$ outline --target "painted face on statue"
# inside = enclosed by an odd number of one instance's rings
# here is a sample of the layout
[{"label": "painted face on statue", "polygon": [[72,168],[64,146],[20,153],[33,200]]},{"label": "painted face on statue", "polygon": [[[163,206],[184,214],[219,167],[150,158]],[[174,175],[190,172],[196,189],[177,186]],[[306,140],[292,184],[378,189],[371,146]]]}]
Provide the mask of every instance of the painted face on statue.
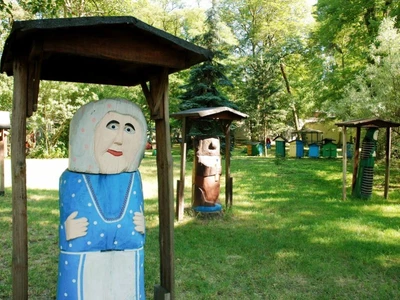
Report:
[{"label": "painted face on statue", "polygon": [[143,138],[143,129],[138,121],[134,118],[132,116],[120,114],[115,112],[108,112],[97,125],[95,129],[95,140],[94,147],[95,157],[100,169],[100,173],[107,174],[112,174],[126,171],[138,154],[140,145]]}]

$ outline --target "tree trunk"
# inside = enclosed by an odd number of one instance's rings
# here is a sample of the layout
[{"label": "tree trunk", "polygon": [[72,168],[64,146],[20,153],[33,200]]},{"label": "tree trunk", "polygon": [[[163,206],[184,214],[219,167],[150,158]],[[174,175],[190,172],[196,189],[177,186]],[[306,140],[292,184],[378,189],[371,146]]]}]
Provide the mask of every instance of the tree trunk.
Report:
[{"label": "tree trunk", "polygon": [[[280,67],[281,73],[283,77],[286,87],[287,91],[290,96],[292,95],[290,85],[288,80],[287,77],[283,63],[280,63]],[[299,131],[300,129],[297,111],[294,103],[292,103],[291,106],[293,117],[294,122],[296,131]]]}]

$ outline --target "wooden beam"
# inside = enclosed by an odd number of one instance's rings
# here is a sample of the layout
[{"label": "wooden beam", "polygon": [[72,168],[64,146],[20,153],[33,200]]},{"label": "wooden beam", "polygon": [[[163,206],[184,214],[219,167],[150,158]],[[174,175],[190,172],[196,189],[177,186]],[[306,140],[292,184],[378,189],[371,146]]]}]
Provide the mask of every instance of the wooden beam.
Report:
[{"label": "wooden beam", "polygon": [[352,189],[351,190],[353,195],[355,188],[358,170],[359,162],[359,157],[360,153],[359,149],[360,147],[361,129],[360,127],[356,127],[356,134],[355,147],[353,163],[352,185]]},{"label": "wooden beam", "polygon": [[151,113],[151,117],[153,120],[162,119],[164,114],[164,109],[162,101],[163,101],[163,87],[168,84],[165,80],[168,80],[168,69],[164,68],[162,74],[158,80],[154,80],[150,82],[150,89],[146,82],[141,82],[141,86],[149,107]]},{"label": "wooden beam", "polygon": [[346,185],[347,165],[347,138],[346,133],[347,129],[346,126],[343,126],[342,129],[342,155],[343,165],[342,169],[343,175],[342,182],[343,180],[342,195],[342,199],[345,200],[346,200]]},{"label": "wooden beam", "polygon": [[223,123],[225,135],[225,200],[226,208],[231,207],[233,202],[232,198],[232,186],[230,186],[232,181],[231,182],[230,171],[230,129],[231,121],[227,120],[227,121]]},{"label": "wooden beam", "polygon": [[[151,89],[150,91],[153,97],[155,103],[161,102],[162,106],[160,110],[162,117],[155,120],[156,132],[157,154],[158,195],[159,215],[159,235],[160,257],[160,269],[161,287],[167,291],[169,299],[174,299],[174,204],[173,181],[173,164],[171,152],[170,126],[169,121],[168,74],[166,71],[160,74],[160,78],[154,80],[150,83]],[[160,99],[155,98],[158,95]]]},{"label": "wooden beam", "polygon": [[180,173],[180,177],[178,191],[177,203],[176,212],[176,217],[178,221],[182,220],[183,219],[184,211],[184,196],[185,182],[186,160],[187,145],[186,136],[186,118],[185,116],[182,120],[182,130],[181,151],[181,156]]},{"label": "wooden beam", "polygon": [[384,198],[387,199],[388,199],[389,182],[390,172],[391,151],[391,127],[387,127],[386,132],[386,160],[385,179]]},{"label": "wooden beam", "polygon": [[43,53],[42,48],[42,42],[34,41],[29,55],[28,76],[28,85],[27,108],[27,117],[30,117],[37,109],[40,80],[41,69]]},{"label": "wooden beam", "polygon": [[43,49],[45,55],[54,53],[56,54],[60,53],[88,57],[108,59],[110,60],[132,62],[151,65],[156,65],[176,69],[185,69],[187,64],[186,59],[182,59],[183,53],[179,54],[179,52],[171,47],[167,47],[150,41],[144,36],[133,36],[132,34],[124,33],[119,34],[115,31],[108,35],[104,35],[100,30],[99,32],[84,36],[79,33],[71,33],[73,34],[64,33],[44,40]]},{"label": "wooden beam", "polygon": [[27,224],[27,202],[26,179],[26,162],[25,151],[26,129],[26,121],[28,86],[28,61],[27,57],[16,57],[13,64],[14,84],[12,117],[11,126],[12,130],[11,139],[11,150],[12,156],[11,160],[12,182],[12,202],[13,220],[12,224],[13,232],[12,277],[13,297],[14,300],[28,299],[28,247]]}]

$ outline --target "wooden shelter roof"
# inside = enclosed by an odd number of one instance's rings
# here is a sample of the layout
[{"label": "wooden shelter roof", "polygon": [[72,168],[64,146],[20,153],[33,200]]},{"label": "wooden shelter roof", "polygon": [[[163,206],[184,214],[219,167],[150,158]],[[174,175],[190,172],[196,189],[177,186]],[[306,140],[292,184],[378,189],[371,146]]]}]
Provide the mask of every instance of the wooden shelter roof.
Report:
[{"label": "wooden shelter roof", "polygon": [[292,131],[292,133],[324,133],[320,130],[313,129],[307,128],[303,128],[303,129],[296,131]]},{"label": "wooden shelter roof", "polygon": [[13,60],[15,56],[27,55],[29,59],[41,62],[40,79],[48,80],[78,82],[131,86],[151,80],[159,74],[162,68],[167,68],[169,74],[188,68],[198,63],[212,58],[212,52],[149,25],[133,17],[96,17],[36,20],[14,22],[11,32],[6,41],[1,61],[1,72],[5,72],[9,75],[13,75]]},{"label": "wooden shelter roof", "polygon": [[335,125],[339,126],[352,127],[377,127],[381,128],[398,127],[400,126],[400,123],[393,122],[391,121],[387,121],[377,118],[369,118],[365,119],[358,119],[341,122],[336,123]]},{"label": "wooden shelter roof", "polygon": [[205,118],[214,119],[235,120],[239,120],[244,119],[248,117],[248,115],[228,107],[224,106],[222,107],[196,108],[186,110],[171,114],[171,116],[177,119],[184,118]]}]

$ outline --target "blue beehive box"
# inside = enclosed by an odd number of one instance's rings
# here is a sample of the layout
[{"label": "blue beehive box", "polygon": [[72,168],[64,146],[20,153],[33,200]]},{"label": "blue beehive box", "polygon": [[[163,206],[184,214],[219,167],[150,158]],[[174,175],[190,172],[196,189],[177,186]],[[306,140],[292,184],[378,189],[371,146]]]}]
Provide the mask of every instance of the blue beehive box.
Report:
[{"label": "blue beehive box", "polygon": [[319,154],[320,148],[319,150],[319,145],[315,143],[313,143],[309,145],[309,157],[312,158],[319,158]]},{"label": "blue beehive box", "polygon": [[298,158],[300,158],[304,156],[304,142],[300,140],[295,140],[291,142],[290,141],[290,146],[289,150],[290,156]]}]

